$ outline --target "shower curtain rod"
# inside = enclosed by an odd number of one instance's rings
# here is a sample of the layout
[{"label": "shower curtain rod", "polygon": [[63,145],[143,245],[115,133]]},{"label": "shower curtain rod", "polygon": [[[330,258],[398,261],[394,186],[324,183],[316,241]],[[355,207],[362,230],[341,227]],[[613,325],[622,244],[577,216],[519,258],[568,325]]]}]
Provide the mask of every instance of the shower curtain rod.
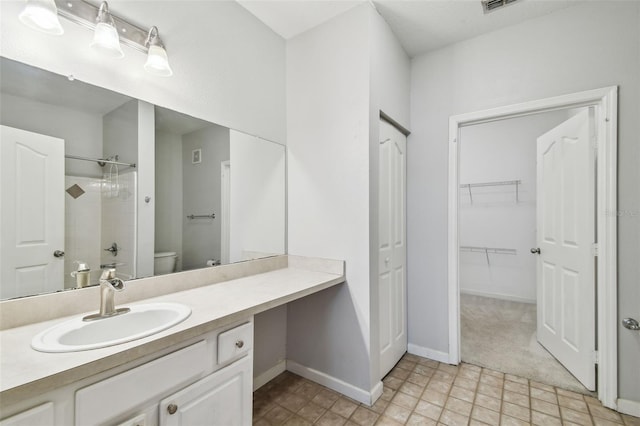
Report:
[{"label": "shower curtain rod", "polygon": [[[65,155],[65,158],[86,161],[97,162],[102,168],[106,164],[110,164],[126,166],[136,168],[136,163],[126,163],[104,159],[96,159],[78,156],[72,155]],[[116,158],[117,160],[117,155]]]}]

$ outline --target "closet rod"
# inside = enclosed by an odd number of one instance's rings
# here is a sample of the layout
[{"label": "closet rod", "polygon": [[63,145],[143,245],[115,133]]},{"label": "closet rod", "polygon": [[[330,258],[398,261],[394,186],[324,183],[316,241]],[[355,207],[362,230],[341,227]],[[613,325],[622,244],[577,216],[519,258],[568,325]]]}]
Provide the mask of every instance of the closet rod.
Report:
[{"label": "closet rod", "polygon": [[98,163],[101,167],[105,165],[106,164],[110,164],[126,166],[136,168],[136,164],[134,163],[127,163],[115,161],[104,159],[96,159],[78,156],[72,155],[65,155],[65,158],[70,159],[86,161],[94,162]]}]

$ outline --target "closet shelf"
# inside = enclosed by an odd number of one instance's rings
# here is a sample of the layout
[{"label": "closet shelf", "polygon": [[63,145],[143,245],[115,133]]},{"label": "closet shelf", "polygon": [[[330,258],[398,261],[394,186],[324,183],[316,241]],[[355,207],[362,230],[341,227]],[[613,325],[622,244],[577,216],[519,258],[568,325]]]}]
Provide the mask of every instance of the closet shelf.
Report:
[{"label": "closet shelf", "polygon": [[464,188],[468,189],[469,196],[470,198],[470,202],[473,203],[472,188],[477,187],[505,186],[511,185],[515,185],[515,190],[516,202],[519,202],[519,185],[521,184],[521,180],[511,180],[509,181],[500,181],[486,182],[472,183],[460,184],[460,188]]},{"label": "closet shelf", "polygon": [[484,253],[486,257],[487,263],[489,266],[490,264],[489,254],[517,255],[517,249],[503,248],[488,247],[472,246],[459,246],[460,251],[480,253]]}]

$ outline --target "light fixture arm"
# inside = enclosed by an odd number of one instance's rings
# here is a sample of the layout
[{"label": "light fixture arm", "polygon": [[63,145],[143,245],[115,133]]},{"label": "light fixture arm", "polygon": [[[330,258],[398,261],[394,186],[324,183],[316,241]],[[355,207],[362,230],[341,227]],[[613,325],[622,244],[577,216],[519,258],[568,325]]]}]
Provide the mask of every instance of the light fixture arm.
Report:
[{"label": "light fixture arm", "polygon": [[96,19],[96,23],[107,23],[115,26],[115,22],[109,11],[108,3],[104,0],[100,5],[98,11],[98,13]]},{"label": "light fixture arm", "polygon": [[121,43],[142,52],[147,53],[148,49],[146,42],[149,33],[147,30],[137,26],[111,13],[106,2],[102,2],[100,6],[96,6],[84,0],[55,0],[59,15],[91,30],[95,30],[96,25],[99,23],[100,16],[107,14],[112,19],[120,38]]},{"label": "light fixture arm", "polygon": [[151,46],[158,46],[164,48],[166,48],[165,47],[159,35],[159,32],[156,26],[152,26],[149,31],[148,34],[147,38],[145,42],[145,45],[147,48]]}]

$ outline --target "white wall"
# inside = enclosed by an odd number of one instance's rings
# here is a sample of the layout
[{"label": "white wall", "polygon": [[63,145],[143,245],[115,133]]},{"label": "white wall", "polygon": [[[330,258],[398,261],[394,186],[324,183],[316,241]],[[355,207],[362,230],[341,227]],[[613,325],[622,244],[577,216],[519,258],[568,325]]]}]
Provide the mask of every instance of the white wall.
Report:
[{"label": "white wall", "polygon": [[[444,353],[448,352],[447,281],[447,210],[448,118],[452,115],[568,93],[619,84],[618,204],[618,263],[619,316],[640,316],[640,288],[637,281],[640,274],[640,194],[638,190],[640,153],[637,137],[640,132],[639,108],[640,84],[640,2],[588,2],[444,48],[415,58],[412,65],[412,134],[409,139],[408,170],[409,284],[409,340],[415,345]],[[619,328],[619,395],[640,402],[640,370],[636,366],[640,345],[638,334]]]},{"label": "white wall", "polygon": [[61,23],[65,31],[64,35],[56,37],[34,31],[21,24],[17,17],[24,5],[24,1],[9,0],[0,2],[0,55],[63,75],[74,75],[77,79],[196,117],[283,143],[285,142],[285,41],[234,1],[110,1],[110,9],[115,14],[143,26],[156,25],[166,46],[174,74],[171,78],[154,77],[142,70],[146,55],[124,45],[125,58],[116,60],[107,60],[89,49],[92,32],[61,17]]},{"label": "white wall", "polygon": [[173,251],[178,255],[176,271],[182,271],[182,237],[183,217],[182,148],[182,136],[164,131],[155,131],[156,146],[155,167],[157,172],[155,178],[155,234],[154,251],[159,252]]},{"label": "white wall", "polygon": [[[102,158],[103,132],[102,116],[73,109],[39,102],[5,93],[0,96],[0,108],[2,112],[0,116],[0,122],[5,125],[46,135],[57,137],[65,140],[65,154],[95,158]],[[65,164],[65,173],[69,175],[102,177],[102,169],[97,163],[66,159]]]},{"label": "white wall", "polygon": [[[182,244],[183,254],[182,265],[185,270],[205,267],[208,259],[220,259],[221,241],[221,187],[220,182],[221,162],[229,160],[230,152],[230,130],[220,126],[212,126],[186,134],[182,136],[182,150],[181,154],[183,175],[182,179],[183,213],[183,239]],[[201,149],[201,163],[192,164],[192,150]],[[186,215],[208,215],[215,212],[217,218],[187,219]]]},{"label": "white wall", "polygon": [[288,359],[349,383],[362,390],[370,391],[369,354],[370,309],[369,302],[369,92],[369,39],[368,6],[355,8],[287,42],[287,68],[288,218],[289,252],[297,255],[344,259],[347,263],[347,285],[336,287],[288,305],[288,322],[287,351]]},{"label": "white wall", "polygon": [[459,163],[460,183],[494,182],[520,180],[517,203],[515,185],[471,188],[471,198],[467,187],[459,190],[459,231],[460,245],[465,246],[509,248],[517,250],[517,254],[488,254],[488,261],[485,253],[460,251],[460,292],[532,303],[536,303],[536,257],[530,253],[530,248],[536,246],[536,139],[569,117],[565,110],[463,127],[460,132]]},{"label": "white wall", "polygon": [[302,255],[344,259],[347,263],[347,284],[288,305],[287,355],[289,360],[347,383],[357,398],[369,394],[379,382],[378,372],[377,283],[371,279],[377,266],[370,258],[370,247],[375,247],[377,236],[377,178],[378,122],[381,109],[407,127],[409,120],[409,60],[386,24],[368,3],[353,9],[289,41],[287,45],[288,171],[288,214],[289,252]]}]

